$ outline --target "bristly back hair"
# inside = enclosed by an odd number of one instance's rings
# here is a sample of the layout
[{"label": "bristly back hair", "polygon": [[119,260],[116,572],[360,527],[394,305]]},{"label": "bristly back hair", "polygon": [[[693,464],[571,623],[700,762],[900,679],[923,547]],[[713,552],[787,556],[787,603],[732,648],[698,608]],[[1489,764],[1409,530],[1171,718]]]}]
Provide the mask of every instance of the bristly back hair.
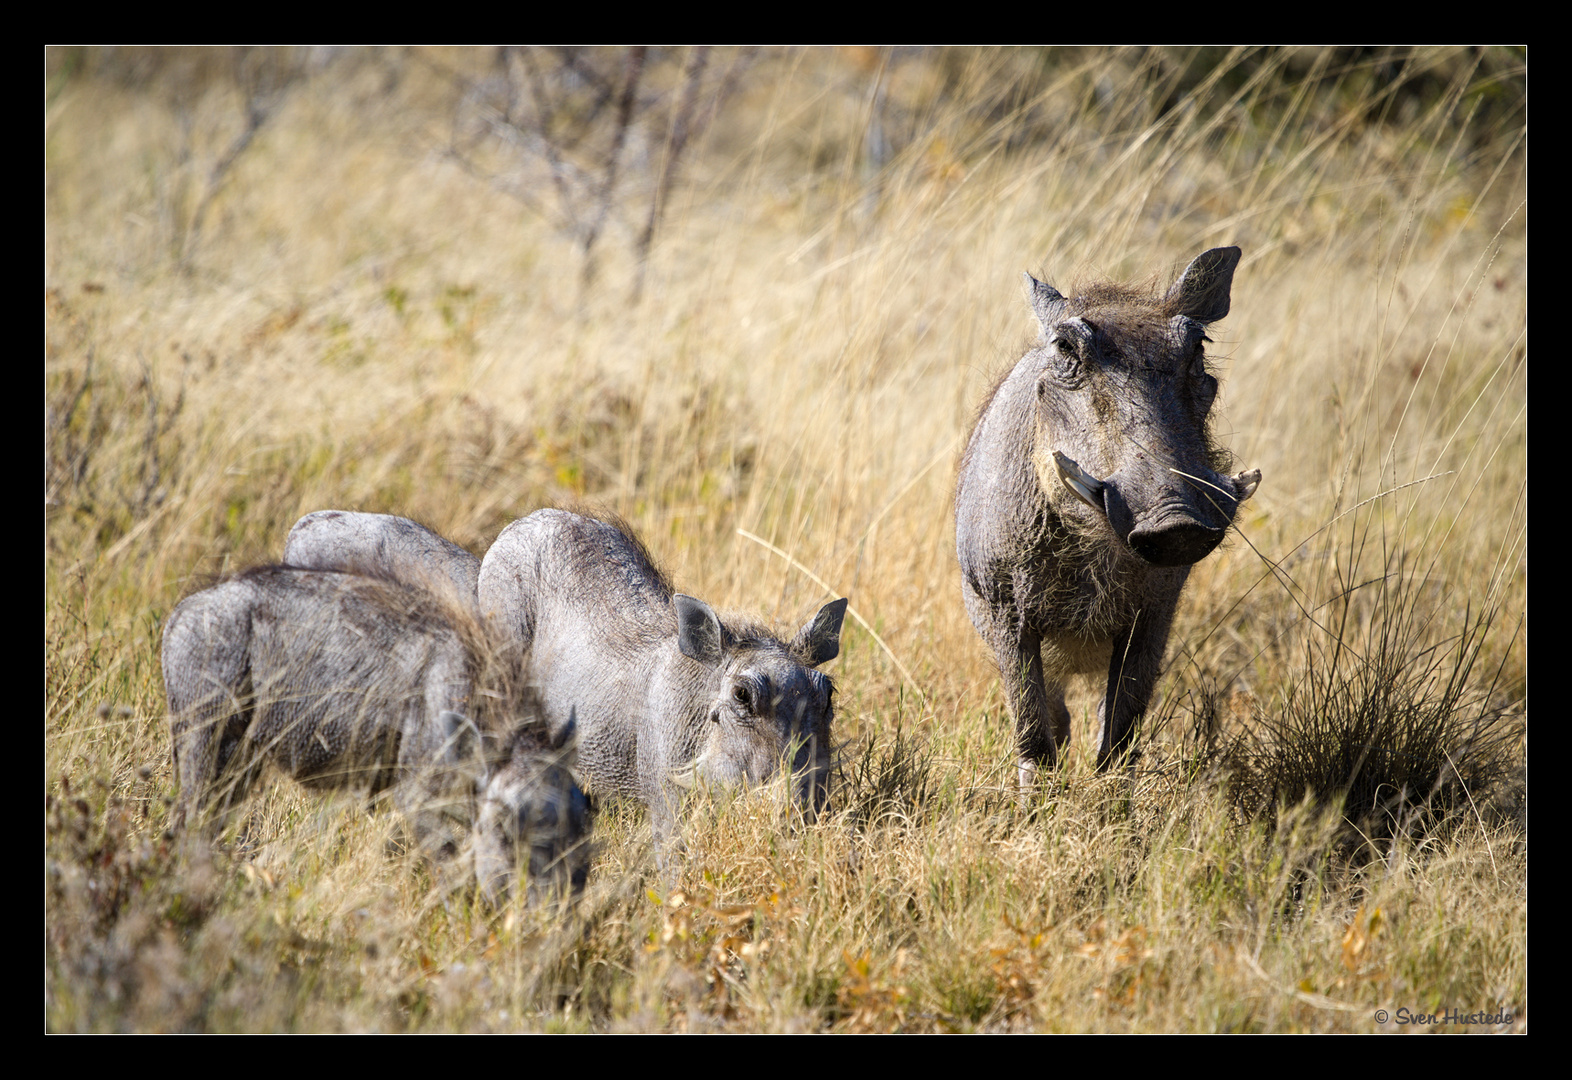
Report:
[{"label": "bristly back hair", "polygon": [[[298,573],[356,581],[386,613],[397,616],[406,627],[423,629],[446,628],[463,644],[473,691],[468,716],[485,735],[503,738],[520,727],[546,729],[540,712],[522,681],[521,658],[498,639],[496,630],[480,616],[477,608],[443,588],[432,589],[387,575],[299,568],[274,563],[248,568],[229,579],[268,582],[285,574]],[[505,713],[509,706],[518,706],[518,714]]]},{"label": "bristly back hair", "polygon": [[567,513],[595,521],[610,527],[622,535],[632,549],[635,559],[642,561],[650,579],[655,582],[667,601],[676,592],[667,573],[648,547],[635,527],[619,514],[607,507],[591,504],[572,503],[554,508]]},{"label": "bristly back hair", "polygon": [[[557,508],[598,522],[616,530],[626,539],[636,559],[642,560],[652,580],[657,583],[667,603],[677,591],[670,577],[647,546],[637,529],[614,511],[601,506],[572,504]],[[790,637],[785,638],[754,616],[732,611],[717,611],[728,646],[760,648],[772,645],[786,645],[790,650]]]}]

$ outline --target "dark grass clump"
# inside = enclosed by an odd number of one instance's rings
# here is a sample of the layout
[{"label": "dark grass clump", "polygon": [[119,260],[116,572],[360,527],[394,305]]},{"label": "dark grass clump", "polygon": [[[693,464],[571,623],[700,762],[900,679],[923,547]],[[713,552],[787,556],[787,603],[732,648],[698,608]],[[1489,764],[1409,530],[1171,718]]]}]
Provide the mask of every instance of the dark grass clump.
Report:
[{"label": "dark grass clump", "polygon": [[935,806],[940,794],[940,783],[935,774],[933,749],[928,742],[913,736],[897,723],[892,739],[884,743],[872,737],[858,750],[840,762],[836,786],[836,802],[845,808],[846,819],[854,829],[862,830],[885,823],[890,817],[912,825],[921,825]]},{"label": "dark grass clump", "polygon": [[1465,607],[1455,633],[1436,639],[1431,631],[1439,620],[1397,562],[1380,578],[1367,583],[1362,613],[1351,588],[1342,594],[1339,626],[1319,625],[1305,648],[1302,669],[1288,677],[1276,707],[1255,707],[1240,738],[1227,750],[1236,805],[1252,816],[1308,800],[1320,806],[1341,808],[1349,843],[1381,845],[1401,836],[1416,841],[1441,834],[1455,821],[1471,819],[1511,798],[1521,761],[1522,705],[1503,692],[1501,672],[1518,634],[1497,654],[1493,638],[1497,609]]}]

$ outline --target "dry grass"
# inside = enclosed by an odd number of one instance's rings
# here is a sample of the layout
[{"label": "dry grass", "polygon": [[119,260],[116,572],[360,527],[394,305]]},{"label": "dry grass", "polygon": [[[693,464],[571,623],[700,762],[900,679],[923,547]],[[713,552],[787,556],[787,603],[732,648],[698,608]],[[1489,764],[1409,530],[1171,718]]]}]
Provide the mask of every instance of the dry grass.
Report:
[{"label": "dry grass", "polygon": [[[685,149],[642,269],[636,260],[690,56],[652,50],[589,268],[584,204],[562,201],[543,155],[486,134],[502,71],[490,52],[298,54],[51,52],[46,79],[46,1026],[51,1030],[1379,1030],[1374,1013],[1506,1012],[1526,1027],[1526,59],[1521,52],[953,51],[716,53],[700,85],[723,100]],[[793,826],[766,797],[694,801],[677,888],[653,873],[648,825],[636,807],[603,806],[590,893],[572,918],[435,894],[423,869],[386,855],[388,821],[278,783],[211,854],[181,855],[164,835],[173,783],[158,653],[162,617],[211,575],[276,558],[295,518],[326,506],[406,514],[478,552],[514,517],[567,500],[605,504],[636,525],[685,591],[795,627],[832,592],[853,602],[836,675],[843,773],[828,820]],[[1072,698],[1076,743],[1052,790],[1027,807],[1011,798],[1012,740],[997,677],[960,604],[949,492],[975,406],[1033,330],[1018,275],[1144,277],[1225,242],[1244,248],[1229,319],[1212,330],[1223,371],[1218,433],[1264,481],[1231,542],[1193,573],[1135,769],[1099,777],[1087,757],[1096,689]],[[1347,761],[1393,760],[1406,731],[1452,762],[1429,781],[1373,777],[1384,830],[1351,797]],[[555,136],[585,178],[614,141],[612,120],[566,92]],[[554,53],[535,66],[582,96]],[[590,55],[586,71],[624,71],[621,53]],[[1488,754],[1465,735],[1488,720]]]}]

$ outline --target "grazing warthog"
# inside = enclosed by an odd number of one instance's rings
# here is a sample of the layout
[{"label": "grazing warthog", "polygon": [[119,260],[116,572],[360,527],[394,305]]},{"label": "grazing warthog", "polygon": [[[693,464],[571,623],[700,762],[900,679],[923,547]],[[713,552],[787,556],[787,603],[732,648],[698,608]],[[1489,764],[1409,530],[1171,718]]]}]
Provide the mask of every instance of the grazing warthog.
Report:
[{"label": "grazing warthog", "polygon": [[541,510],[506,527],[483,560],[479,582],[480,607],[495,629],[524,651],[525,676],[538,690],[551,730],[557,732],[577,713],[580,770],[594,793],[632,797],[649,806],[658,854],[674,831],[678,788],[697,782],[758,783],[789,767],[795,803],[810,816],[825,804],[831,763],[832,680],[815,668],[837,656],[846,600],[830,602],[788,644],[751,622],[722,622],[706,603],[674,592],[639,541],[615,525],[559,510]]},{"label": "grazing warthog", "polygon": [[1226,246],[1199,254],[1164,296],[1103,282],[1066,296],[1028,276],[1033,308],[1042,329],[1038,341],[997,386],[980,413],[961,465],[956,497],[957,544],[966,604],[977,631],[995,653],[1016,725],[1021,785],[1028,786],[1039,766],[1051,767],[1070,734],[1063,684],[1071,673],[1107,672],[1106,692],[1099,709],[1099,767],[1105,768],[1127,749],[1159,672],[1175,608],[1190,567],[1220,544],[1240,504],[1259,484],[1259,471],[1222,475],[1229,459],[1211,440],[1208,417],[1219,385],[1205,363],[1206,325],[1227,315],[1239,248]]},{"label": "grazing warthog", "polygon": [[563,748],[572,743],[575,726],[571,721],[554,740],[542,722],[527,723],[515,729],[503,764],[493,771],[481,795],[472,835],[475,874],[483,894],[496,906],[504,901],[514,874],[528,874],[528,896],[532,902],[567,885],[574,896],[583,890],[589,867],[589,837],[592,823],[590,805],[571,773],[572,755]]},{"label": "grazing warthog", "polygon": [[438,862],[453,858],[469,838],[487,859],[481,885],[493,899],[507,892],[515,854],[538,876],[529,888],[582,887],[587,865],[588,807],[568,768],[570,723],[551,737],[506,651],[492,647],[485,626],[463,606],[407,584],[357,575],[265,566],[195,594],[178,605],[165,624],[162,653],[179,796],[175,826],[196,825],[208,810],[216,811],[211,827],[246,797],[267,761],[310,788],[356,788],[375,795],[386,790],[409,824],[418,848]]},{"label": "grazing warthog", "polygon": [[323,509],[304,516],[293,525],[286,541],[283,564],[301,569],[330,570],[386,578],[439,591],[451,586],[456,595],[473,605],[481,561],[467,551],[424,526],[405,518],[389,515]]}]

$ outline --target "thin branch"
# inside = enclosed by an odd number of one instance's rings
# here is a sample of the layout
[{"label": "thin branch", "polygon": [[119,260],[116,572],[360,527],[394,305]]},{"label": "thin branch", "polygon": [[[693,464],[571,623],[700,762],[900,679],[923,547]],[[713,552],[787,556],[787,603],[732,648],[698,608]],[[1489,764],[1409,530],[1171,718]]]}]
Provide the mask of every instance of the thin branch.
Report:
[{"label": "thin branch", "polygon": [[709,59],[709,48],[700,46],[691,51],[684,75],[682,97],[671,123],[660,174],[653,192],[646,221],[636,243],[636,275],[632,298],[635,304],[640,298],[649,250],[682,154],[689,138],[691,121],[698,97],[698,90]]},{"label": "thin branch", "polygon": [[583,262],[581,285],[585,288],[592,284],[596,274],[594,248],[609,212],[617,177],[618,165],[631,121],[638,83],[641,76],[647,49],[641,46],[630,50],[625,67],[624,82],[618,106],[617,119],[612,145],[607,156],[603,181],[596,203],[595,215],[586,232],[583,243]]}]

